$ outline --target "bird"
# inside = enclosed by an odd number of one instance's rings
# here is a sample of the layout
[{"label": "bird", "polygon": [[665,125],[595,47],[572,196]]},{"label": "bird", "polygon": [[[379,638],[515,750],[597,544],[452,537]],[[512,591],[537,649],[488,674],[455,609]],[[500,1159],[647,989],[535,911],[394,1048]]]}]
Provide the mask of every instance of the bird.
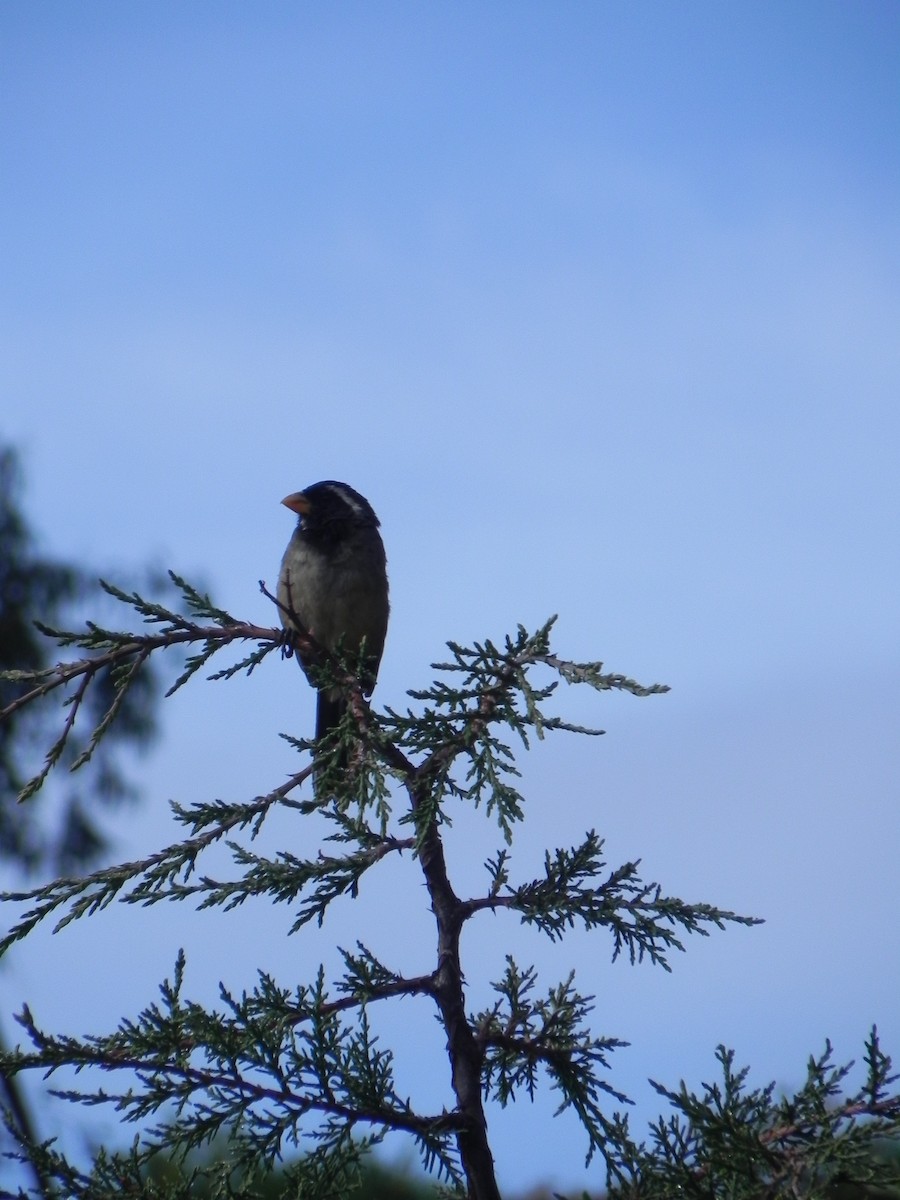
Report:
[{"label": "bird", "polygon": [[[287,496],[280,502],[299,517],[280,566],[277,594],[282,625],[288,633],[299,623],[322,648],[333,653],[337,651],[349,662],[356,662],[365,643],[360,680],[365,696],[372,695],[385,643],[389,612],[389,595],[385,550],[379,530],[380,523],[370,503],[347,483],[326,479]],[[347,699],[339,687],[320,687],[310,673],[310,661],[300,653],[298,659],[311,684],[318,689],[316,725],[316,741],[335,729],[347,707]]]}]

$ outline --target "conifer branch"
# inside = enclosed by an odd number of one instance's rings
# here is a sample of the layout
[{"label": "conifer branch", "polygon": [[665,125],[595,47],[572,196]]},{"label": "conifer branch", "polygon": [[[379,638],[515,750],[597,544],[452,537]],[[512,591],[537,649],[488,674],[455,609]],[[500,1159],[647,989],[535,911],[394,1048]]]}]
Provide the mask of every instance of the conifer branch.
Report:
[{"label": "conifer branch", "polygon": [[188,884],[176,882],[180,878],[186,880],[193,874],[198,856],[234,829],[250,827],[254,838],[273,805],[287,803],[288,793],[310,775],[312,768],[308,766],[265,795],[247,804],[229,804],[221,801],[184,808],[176,804],[171,805],[176,819],[193,830],[193,835],[143,859],[126,862],[74,878],[62,878],[28,891],[13,891],[0,894],[0,901],[33,904],[0,941],[0,956],[38,924],[63,909],[54,929],[56,933],[70,922],[102,910],[116,899],[148,906],[165,899],[182,898],[193,891]]},{"label": "conifer branch", "polygon": [[[251,672],[268,653],[285,644],[282,631],[236,620],[172,571],[170,579],[181,592],[191,617],[100,580],[105,592],[132,610],[146,624],[163,626],[159,633],[139,633],[132,629],[110,630],[88,620],[84,631],[59,630],[36,621],[35,626],[62,649],[76,648],[88,652],[85,656],[35,670],[9,670],[0,672],[0,678],[22,687],[0,712],[0,723],[62,689],[74,686],[74,690],[63,702],[67,712],[60,734],[51,746],[39,771],[23,786],[18,799],[26,801],[40,789],[52,769],[60,762],[92,684],[107,672],[114,685],[113,698],[105,712],[95,724],[83,751],[76,756],[69,769],[75,771],[90,760],[96,747],[116,719],[128,692],[155,651],[199,644],[202,648],[188,658],[186,666],[166,695],[172,695],[217,652],[237,641],[257,641],[257,648],[240,662],[217,673],[216,678],[228,678],[239,671]],[[199,624],[195,617],[215,624]]]},{"label": "conifer branch", "polygon": [[545,853],[545,877],[517,887],[509,887],[508,857],[488,866],[494,880],[490,895],[465,902],[466,916],[482,910],[506,909],[520,913],[523,920],[541,930],[552,940],[559,940],[568,929],[608,927],[613,935],[613,962],[626,950],[631,964],[647,959],[670,971],[666,951],[686,949],[675,930],[707,936],[709,924],[723,930],[726,923],[754,925],[761,921],[705,904],[691,904],[662,894],[660,884],[643,882],[638,875],[639,862],[626,863],[597,880],[607,868],[602,856],[603,842],[594,831],[588,831],[582,844],[571,849]]},{"label": "conifer branch", "polygon": [[[34,786],[61,760],[72,728],[97,672],[111,672],[116,689],[75,766],[87,762],[152,653],[168,647],[192,647],[172,694],[235,641],[255,643],[243,657],[210,675],[217,680],[252,671],[273,648],[301,654],[317,685],[344,689],[349,710],[337,729],[318,742],[286,736],[296,751],[313,750],[321,788],[311,797],[292,794],[313,772],[309,765],[266,794],[244,803],[204,802],[172,808],[186,835],[155,855],[4,897],[29,906],[0,946],[4,949],[51,915],[58,929],[117,900],[149,906],[166,899],[229,909],[257,896],[295,906],[293,932],[324,916],[332,903],[354,900],[368,871],[409,850],[420,867],[436,929],[433,957],[418,974],[401,975],[358,941],[329,992],[321,968],[314,983],[285,989],[263,972],[252,990],[235,995],[222,985],[218,1009],[183,999],[184,957],[161,988],[161,999],[107,1035],[79,1038],[44,1034],[25,1007],[21,1019],[32,1046],[1,1057],[7,1076],[31,1070],[125,1073],[125,1090],[60,1088],[57,1094],[74,1103],[110,1106],[142,1131],[129,1153],[97,1152],[89,1171],[80,1171],[50,1144],[20,1146],[19,1153],[66,1196],[97,1200],[141,1190],[154,1154],[192,1151],[221,1133],[228,1136],[231,1159],[216,1196],[233,1195],[232,1172],[249,1178],[293,1148],[307,1152],[289,1168],[296,1195],[331,1197],[362,1152],[393,1130],[411,1135],[424,1165],[472,1200],[500,1200],[487,1128],[487,1102],[506,1104],[546,1082],[586,1131],[588,1161],[597,1154],[605,1161],[612,1200],[818,1198],[825,1184],[842,1177],[888,1180],[891,1170],[870,1164],[873,1139],[900,1133],[900,1097],[874,1028],[866,1049],[867,1082],[846,1096],[847,1069],[833,1066],[830,1049],[809,1063],[807,1083],[796,1095],[776,1102],[773,1088],[751,1089],[729,1050],[718,1050],[722,1080],[696,1093],[654,1084],[674,1114],[652,1126],[649,1146],[632,1138],[627,1118],[610,1107],[629,1103],[611,1079],[612,1054],[626,1043],[593,1032],[594,998],[579,991],[573,973],[547,988],[509,956],[492,1005],[474,1016],[468,1012],[460,934],[468,921],[500,910],[558,941],[571,929],[608,929],[613,962],[621,956],[670,969],[669,956],[689,935],[757,921],[707,904],[689,904],[640,879],[637,861],[609,868],[600,835],[592,829],[574,846],[547,851],[537,878],[515,882],[509,846],[527,811],[516,754],[552,732],[601,734],[568,721],[555,708],[559,682],[645,697],[668,689],[557,656],[549,647],[553,619],[536,631],[465,647],[452,643],[432,685],[408,693],[416,710],[373,712],[359,682],[359,665],[325,652],[261,584],[296,633],[239,622],[178,576],[172,576],[185,601],[180,614],[106,584],[107,591],[158,631],[147,634],[89,626],[79,634],[47,630],[59,643],[88,655],[17,680],[25,689],[8,713],[69,686],[63,727]],[[369,1005],[403,996],[434,1007],[447,1040],[448,1102],[442,1112],[420,1112],[395,1084],[393,1058],[369,1029]],[[480,807],[506,843],[487,863],[488,894],[461,899],[449,878],[444,843],[451,825],[452,802]],[[311,854],[260,853],[248,846],[276,808],[329,830]],[[235,877],[219,879],[200,867],[213,844],[229,848]]]},{"label": "conifer branch", "polygon": [[798,1091],[777,1101],[775,1082],[756,1088],[748,1087],[748,1068],[735,1069],[735,1053],[720,1044],[716,1052],[721,1077],[695,1093],[683,1083],[675,1090],[651,1081],[658,1094],[667,1100],[674,1115],[651,1125],[651,1145],[632,1140],[626,1118],[617,1118],[605,1152],[609,1175],[611,1200],[665,1200],[675,1185],[684,1197],[733,1196],[740,1200],[769,1196],[836,1197],[846,1194],[862,1197],[895,1197],[900,1189],[900,1163],[895,1156],[877,1153],[890,1137],[896,1140],[900,1119],[900,1094],[888,1090],[898,1078],[880,1047],[874,1026],[865,1044],[866,1079],[855,1092],[841,1095],[853,1063],[835,1065],[830,1041],[820,1056],[809,1056],[806,1081]]}]

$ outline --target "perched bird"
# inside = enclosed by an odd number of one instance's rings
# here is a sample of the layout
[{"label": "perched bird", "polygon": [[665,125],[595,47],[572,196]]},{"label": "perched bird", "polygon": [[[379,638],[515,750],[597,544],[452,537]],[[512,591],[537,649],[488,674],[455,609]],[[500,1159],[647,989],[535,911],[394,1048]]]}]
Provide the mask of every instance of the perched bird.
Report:
[{"label": "perched bird", "polygon": [[[277,591],[283,627],[292,628],[291,612],[319,645],[331,652],[338,650],[349,662],[356,659],[365,641],[365,663],[361,681],[366,696],[373,691],[385,641],[389,609],[385,551],[379,531],[379,521],[368,501],[345,482],[321,481],[287,497],[281,502],[300,518],[282,559]],[[347,705],[339,688],[320,690],[317,703],[316,739],[321,738],[337,725]],[[309,678],[308,664],[300,655],[300,663]]]}]

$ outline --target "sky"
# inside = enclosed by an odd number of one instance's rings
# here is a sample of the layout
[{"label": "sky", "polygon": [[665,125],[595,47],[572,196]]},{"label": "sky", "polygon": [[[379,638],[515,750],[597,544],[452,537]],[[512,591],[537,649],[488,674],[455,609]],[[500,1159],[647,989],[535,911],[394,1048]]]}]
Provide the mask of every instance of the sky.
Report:
[{"label": "sky", "polygon": [[[12,0],[0,7],[0,433],[22,452],[28,514],[47,552],[123,573],[151,562],[199,581],[238,618],[273,623],[257,581],[273,584],[292,520],[280,497],[319,479],[345,479],[368,497],[381,518],[391,574],[392,620],[376,701],[398,707],[408,688],[426,685],[445,642],[497,637],[558,613],[555,650],[673,690],[645,700],[561,691],[559,712],[608,731],[603,739],[549,738],[522,761],[528,815],[513,857],[526,879],[549,845],[569,845],[597,827],[613,865],[634,858],[669,893],[766,918],[765,925],[692,939],[671,972],[616,962],[602,932],[551,946],[497,918],[466,934],[471,1007],[483,1005],[508,949],[539,967],[546,987],[575,968],[603,1033],[625,1039],[609,1081],[634,1097],[636,1128],[660,1110],[646,1078],[697,1085],[713,1076],[716,1043],[731,1045],[755,1082],[795,1087],[829,1036],[841,1061],[857,1058],[872,1022],[900,1055],[898,624],[900,493],[900,8],[891,1],[505,3],[113,3]],[[223,915],[116,911],[21,948],[0,979],[4,1015],[27,1000],[50,1028],[96,1032],[146,1005],[185,944],[191,994],[214,1001],[220,979],[239,992],[262,966],[294,985],[358,937],[410,974],[429,969],[433,934],[414,864],[406,863],[328,919],[320,934],[287,939],[290,912],[264,908]],[[168,704],[159,746],[138,767],[145,802],[115,825],[117,859],[173,840],[168,799],[247,799],[278,784],[296,761],[277,733],[309,734],[315,703],[292,664],[271,660],[248,680],[188,688]],[[548,1096],[488,1114],[502,1188],[601,1186],[601,1167],[583,1168],[585,1138]],[[408,1000],[382,1022],[413,1100],[449,1104],[437,1036]],[[498,839],[480,815],[458,813],[447,849],[455,880],[476,892]]]}]

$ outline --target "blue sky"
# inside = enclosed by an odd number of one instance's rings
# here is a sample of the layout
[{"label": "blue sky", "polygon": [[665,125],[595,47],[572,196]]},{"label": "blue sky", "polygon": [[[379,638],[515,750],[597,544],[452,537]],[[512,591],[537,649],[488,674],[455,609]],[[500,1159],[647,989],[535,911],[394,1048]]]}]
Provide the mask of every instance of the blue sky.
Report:
[{"label": "blue sky", "polygon": [[[767,925],[692,943],[671,974],[610,963],[602,936],[549,949],[500,922],[471,935],[473,1007],[508,947],[542,967],[548,985],[573,966],[598,999],[597,1028],[630,1041],[613,1080],[638,1099],[638,1119],[658,1111],[644,1079],[709,1079],[716,1041],[732,1044],[761,1080],[793,1085],[828,1034],[849,1059],[874,1020],[900,1054],[898,906],[898,404],[900,369],[900,10],[894,3],[283,4],[6,3],[0,10],[0,378],[4,436],[24,452],[30,511],[48,550],[102,564],[157,562],[201,579],[236,616],[271,620],[256,580],[273,580],[291,522],[279,498],[318,478],[345,478],[369,497],[382,519],[390,563],[394,615],[376,699],[393,704],[426,680],[445,640],[494,636],[559,612],[557,650],[673,687],[666,698],[600,701],[566,690],[565,711],[609,730],[601,742],[552,741],[527,760],[523,875],[547,844],[567,844],[597,825],[614,862],[637,856],[668,891],[766,917]],[[21,951],[2,982],[7,1011],[26,996],[47,1019],[74,1031],[142,1007],[185,943],[196,995],[249,985],[260,956],[289,983],[370,920],[412,972],[425,969],[432,942],[414,874],[402,904],[387,873],[365,898],[365,913],[336,914],[319,946],[284,943],[287,913],[242,913],[219,923],[159,912],[142,921],[142,959],[123,979],[83,967],[86,954],[115,964],[134,943],[134,913],[114,914]],[[278,782],[293,764],[276,732],[309,732],[314,704],[291,664],[270,664],[248,682],[184,693],[170,705],[163,742],[142,768],[147,801],[119,830],[122,855],[171,839],[166,799],[245,798]],[[597,1186],[573,1123],[521,1105],[490,1117],[502,1185]],[[451,859],[473,889],[495,839],[461,814]],[[443,1082],[420,1078],[418,1048],[406,1066],[411,1094],[444,1102]]]}]

